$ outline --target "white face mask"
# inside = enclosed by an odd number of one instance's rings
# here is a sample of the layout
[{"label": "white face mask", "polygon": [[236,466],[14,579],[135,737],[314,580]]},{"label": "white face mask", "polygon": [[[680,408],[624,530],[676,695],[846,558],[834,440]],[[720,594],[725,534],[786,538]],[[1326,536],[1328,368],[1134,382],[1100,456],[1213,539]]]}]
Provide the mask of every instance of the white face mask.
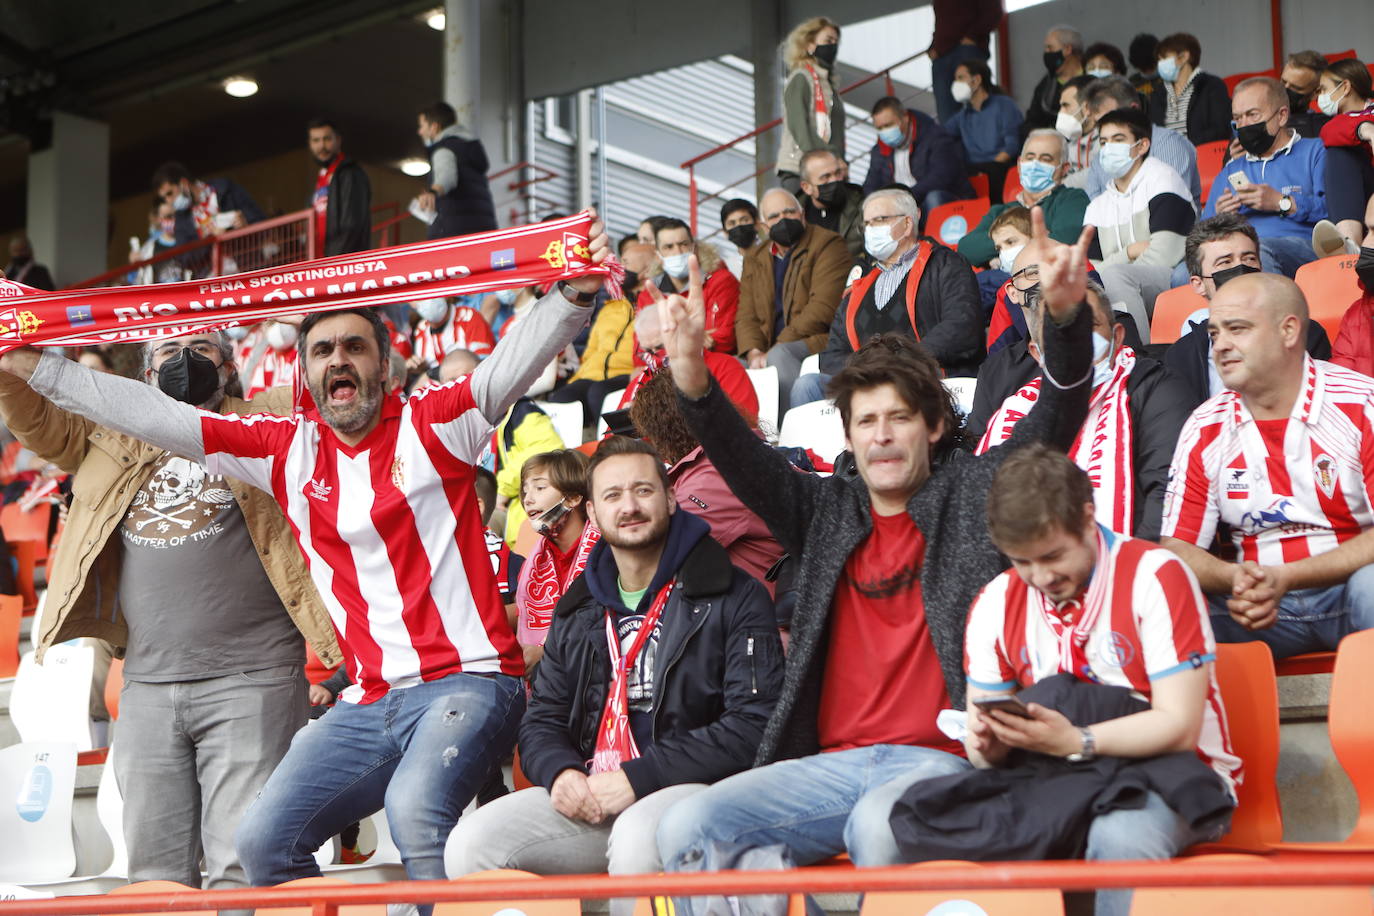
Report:
[{"label": "white face mask", "polygon": [[1092,385],[1095,390],[1108,380],[1114,372],[1114,362],[1111,342],[1097,333],[1093,333],[1093,356],[1094,360]]},{"label": "white face mask", "polygon": [[1082,136],[1083,130],[1082,124],[1077,118],[1065,111],[1060,111],[1056,117],[1055,129],[1070,142],[1075,142]]},{"label": "white face mask", "polygon": [[510,306],[514,304],[519,294],[519,289],[503,289],[496,292],[496,298],[503,306]]},{"label": "white face mask", "polygon": [[1339,112],[1339,100],[1334,99],[1334,90],[1329,93],[1320,93],[1317,98],[1317,105],[1320,111],[1325,115],[1329,117],[1335,117]]},{"label": "white face mask", "polygon": [[185,191],[180,191],[173,202],[174,209],[178,211],[183,211],[187,209],[191,206],[191,198]]},{"label": "white face mask", "polygon": [[244,339],[248,333],[248,328],[244,326],[231,326],[223,329],[223,333],[230,339],[234,341],[239,341]]},{"label": "white face mask", "polygon": [[425,322],[436,324],[442,322],[448,313],[448,305],[445,299],[436,298],[412,302],[412,306]]},{"label": "white face mask", "polygon": [[869,255],[879,262],[885,262],[894,254],[900,241],[892,236],[892,227],[901,220],[897,220],[887,225],[873,226],[865,228],[865,248]]},{"label": "white face mask", "polygon": [[951,95],[955,101],[961,104],[966,103],[971,99],[973,92],[972,88],[968,83],[961,81],[956,81],[951,84]]},{"label": "white face mask", "polygon": [[269,326],[266,331],[266,338],[269,345],[278,352],[286,351],[295,345],[299,330],[293,325],[277,322]]},{"label": "white face mask", "polygon": [[1020,244],[1003,249],[999,257],[1001,269],[1008,274],[1014,273],[1014,264],[1016,259],[1026,246],[1024,244]]},{"label": "white face mask", "polygon": [[689,271],[688,260],[689,254],[685,253],[664,256],[662,260],[664,269],[669,276],[680,280],[687,278]]}]

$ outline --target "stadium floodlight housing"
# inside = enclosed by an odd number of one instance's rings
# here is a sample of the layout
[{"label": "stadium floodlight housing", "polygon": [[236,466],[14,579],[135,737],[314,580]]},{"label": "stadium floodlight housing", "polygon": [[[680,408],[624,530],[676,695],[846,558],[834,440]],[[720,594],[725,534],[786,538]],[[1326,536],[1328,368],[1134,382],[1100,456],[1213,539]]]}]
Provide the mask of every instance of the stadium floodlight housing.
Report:
[{"label": "stadium floodlight housing", "polygon": [[446,26],[446,14],[443,7],[438,7],[424,14],[424,22],[431,28],[437,31],[443,31]]},{"label": "stadium floodlight housing", "polygon": [[229,95],[236,98],[246,98],[254,95],[258,92],[259,86],[255,80],[246,76],[235,76],[227,79],[223,82],[224,91]]},{"label": "stadium floodlight housing", "polygon": [[400,168],[403,173],[409,176],[418,177],[425,175],[430,171],[430,164],[426,159],[416,158],[409,158],[404,160],[400,164]]}]

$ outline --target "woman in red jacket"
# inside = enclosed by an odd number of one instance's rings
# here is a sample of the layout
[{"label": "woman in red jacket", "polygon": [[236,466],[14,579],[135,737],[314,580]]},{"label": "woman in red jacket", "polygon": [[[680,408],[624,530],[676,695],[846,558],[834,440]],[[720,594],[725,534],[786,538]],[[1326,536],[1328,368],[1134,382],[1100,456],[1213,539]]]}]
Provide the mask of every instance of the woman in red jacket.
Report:
[{"label": "woman in red jacket", "polygon": [[1374,377],[1374,197],[1364,213],[1367,229],[1355,268],[1363,294],[1349,309],[1342,318],[1337,337],[1332,346],[1331,362]]},{"label": "woman in red jacket", "polygon": [[1324,179],[1328,212],[1340,238],[1331,232],[1329,223],[1314,226],[1313,242],[1319,256],[1337,253],[1354,253],[1365,233],[1361,218],[1374,191],[1374,88],[1367,66],[1358,59],[1349,58],[1331,62],[1320,76],[1317,104],[1331,119],[1321,128],[1320,137],[1327,148],[1326,167]]}]

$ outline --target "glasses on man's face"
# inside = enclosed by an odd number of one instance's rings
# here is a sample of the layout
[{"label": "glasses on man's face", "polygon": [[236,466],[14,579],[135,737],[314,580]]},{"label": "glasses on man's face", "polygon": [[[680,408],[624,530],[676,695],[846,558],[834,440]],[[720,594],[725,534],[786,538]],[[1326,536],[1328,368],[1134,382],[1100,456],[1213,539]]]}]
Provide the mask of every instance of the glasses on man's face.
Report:
[{"label": "glasses on man's face", "polygon": [[893,214],[891,215],[885,215],[877,216],[865,220],[863,224],[865,228],[871,228],[877,226],[882,226],[889,225],[898,220],[904,218],[904,214]]},{"label": "glasses on man's face", "polygon": [[1011,275],[1012,286],[1018,291],[1024,293],[1029,291],[1038,285],[1040,279],[1038,265],[1030,265]]}]

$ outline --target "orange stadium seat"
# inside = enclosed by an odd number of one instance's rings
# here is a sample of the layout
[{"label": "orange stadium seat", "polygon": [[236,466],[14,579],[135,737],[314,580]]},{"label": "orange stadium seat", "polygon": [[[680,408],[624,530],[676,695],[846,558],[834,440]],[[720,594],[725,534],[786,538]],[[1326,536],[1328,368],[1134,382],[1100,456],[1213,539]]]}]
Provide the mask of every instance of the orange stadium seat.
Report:
[{"label": "orange stadium seat", "polygon": [[991,202],[986,198],[977,198],[970,200],[953,201],[934,208],[928,216],[926,233],[951,248],[957,246],[958,242],[976,225],[991,208]]},{"label": "orange stadium seat", "polygon": [[[115,887],[108,892],[109,895],[123,895],[188,893],[200,890],[177,882],[165,880],[148,880]],[[180,916],[217,916],[217,912],[213,910],[184,910],[179,912]],[[152,916],[152,910],[141,913],[135,913],[131,916]],[[282,912],[280,911],[264,911],[268,912]]]},{"label": "orange stadium seat", "polygon": [[1355,271],[1356,256],[1342,255],[1319,259],[1304,265],[1298,269],[1295,278],[1307,301],[1310,318],[1321,324],[1333,342],[1336,338],[1343,315],[1362,294]]},{"label": "orange stadium seat", "polygon": [[17,582],[23,602],[23,615],[31,615],[37,607],[37,595],[35,581],[35,573],[37,565],[37,557],[43,542],[36,540],[9,541],[9,547],[17,565]]},{"label": "orange stadium seat", "polygon": [[[293,887],[326,887],[349,886],[352,882],[336,877],[317,876],[295,879],[276,886],[282,888]],[[339,906],[335,912],[340,916],[386,916],[387,904],[356,904]],[[312,916],[314,910],[309,904],[305,906],[265,909],[259,909],[262,913],[274,916]]]},{"label": "orange stadium seat", "polygon": [[13,678],[18,670],[20,656],[18,650],[21,620],[23,609],[23,599],[17,595],[0,595],[0,678]]},{"label": "orange stadium seat", "polygon": [[1229,143],[1225,140],[1218,140],[1201,144],[1196,147],[1197,157],[1197,165],[1199,173],[1203,204],[1207,202],[1212,184],[1226,162]]},{"label": "orange stadium seat", "polygon": [[[1054,889],[1040,889],[976,890],[955,889],[939,891],[910,891],[869,893],[864,895],[859,916],[908,916],[912,914],[935,913],[984,914],[988,916],[1062,916],[1064,909],[1062,893]],[[934,861],[917,864],[913,868],[958,866],[981,867],[978,863],[959,861]]]},{"label": "orange stadium seat", "polygon": [[1188,318],[1199,310],[1209,309],[1208,301],[1189,286],[1181,286],[1169,290],[1161,294],[1156,298],[1150,333],[1151,344],[1166,344],[1176,342],[1188,329]]},{"label": "orange stadium seat", "polygon": [[[441,902],[434,905],[433,916],[490,916],[495,912],[518,911],[527,916],[581,916],[581,901],[564,899],[550,900],[530,898],[529,899],[482,902]],[[470,874],[455,880],[462,881],[476,881],[496,879],[527,878],[532,881],[539,881],[539,876],[524,871],[508,869],[497,869]]]},{"label": "orange stadium seat", "polygon": [[35,561],[46,562],[49,551],[49,529],[53,507],[51,503],[41,502],[26,512],[18,503],[10,503],[0,510],[0,530],[7,541],[18,541],[31,540],[36,542]]},{"label": "orange stadium seat", "polygon": [[[1370,890],[1366,887],[1205,887],[1174,888],[1166,887],[1140,888],[1133,893],[1130,916],[1289,916],[1296,913],[1319,913],[1323,916],[1367,916],[1370,912]],[[1256,861],[1261,857],[1233,854],[1222,854],[1199,858],[1219,863],[1230,861]]]}]

